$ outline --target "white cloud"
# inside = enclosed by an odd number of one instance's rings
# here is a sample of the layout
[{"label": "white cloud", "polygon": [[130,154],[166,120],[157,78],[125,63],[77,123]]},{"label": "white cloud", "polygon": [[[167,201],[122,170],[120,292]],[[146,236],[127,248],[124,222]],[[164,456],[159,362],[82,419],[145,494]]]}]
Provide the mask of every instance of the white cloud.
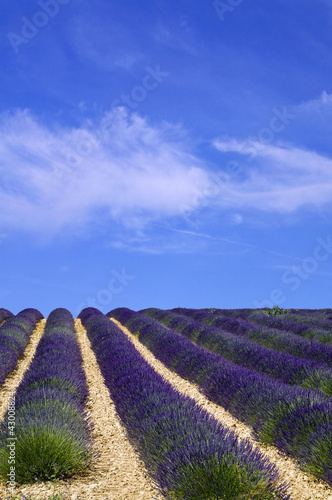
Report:
[{"label": "white cloud", "polygon": [[5,227],[22,228],[49,233],[56,232],[64,226],[84,225],[87,221],[93,221],[96,213],[128,225],[138,227],[147,221],[181,214],[181,204],[190,204],[204,186],[209,183],[208,174],[203,170],[201,162],[188,151],[180,129],[165,123],[157,127],[152,127],[142,118],[137,115],[128,116],[123,108],[118,108],[104,116],[99,123],[86,122],[80,129],[55,127],[51,128],[40,123],[26,110],[3,115],[0,121],[0,176],[2,180],[0,191],[0,224]]},{"label": "white cloud", "polygon": [[[0,115],[0,229],[8,233],[9,229],[22,229],[50,237],[66,228],[72,231],[78,231],[111,220],[124,227],[139,230],[152,222],[168,220],[175,217],[184,222],[187,216],[204,207],[205,213],[211,209],[218,211],[218,217],[230,210],[233,214],[232,224],[242,224],[243,210],[280,213],[292,213],[304,205],[313,204],[324,209],[332,200],[332,159],[319,153],[284,143],[266,144],[250,139],[246,141],[225,137],[214,141],[214,147],[223,153],[233,154],[242,158],[242,174],[217,175],[210,171],[208,165],[194,155],[184,132],[180,127],[164,123],[153,126],[137,114],[128,115],[123,108],[117,108],[103,116],[99,122],[87,121],[78,128],[63,127],[59,125],[51,127],[40,122],[26,110]],[[248,144],[255,153],[252,161],[247,161]]]},{"label": "white cloud", "polygon": [[242,141],[231,138],[222,138],[214,141],[213,145],[221,152],[234,153],[245,156],[250,152],[251,161],[242,161],[243,178],[239,181],[230,177],[230,180],[220,192],[219,202],[225,205],[285,213],[295,211],[304,205],[313,203],[319,206],[332,203],[332,159],[314,152],[287,144],[280,143],[276,145],[263,143],[253,140]]}]

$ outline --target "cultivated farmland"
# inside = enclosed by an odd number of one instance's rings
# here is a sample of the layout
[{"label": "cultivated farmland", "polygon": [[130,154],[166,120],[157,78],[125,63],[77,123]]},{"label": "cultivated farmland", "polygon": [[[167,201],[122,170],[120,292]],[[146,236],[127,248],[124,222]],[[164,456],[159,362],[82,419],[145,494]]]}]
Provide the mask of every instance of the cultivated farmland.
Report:
[{"label": "cultivated farmland", "polygon": [[57,308],[46,319],[37,309],[26,309],[15,315],[6,309],[0,309],[0,499],[29,498],[39,500],[81,499],[130,500],[140,499],[227,500],[297,500],[332,499],[332,310],[194,309],[177,308],[170,310],[151,308],[139,311],[123,308],[114,309],[106,315],[94,308],[83,309],[76,320],[67,309]]}]

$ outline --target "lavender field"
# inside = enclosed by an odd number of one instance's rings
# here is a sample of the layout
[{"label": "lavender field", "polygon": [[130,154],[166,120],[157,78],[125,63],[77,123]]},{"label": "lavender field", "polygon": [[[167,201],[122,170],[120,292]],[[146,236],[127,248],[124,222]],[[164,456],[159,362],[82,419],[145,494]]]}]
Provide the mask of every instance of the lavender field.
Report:
[{"label": "lavender field", "polygon": [[[151,483],[155,495],[143,497],[191,500],[244,499],[271,500],[275,499],[330,498],[332,491],[332,310],[279,309],[193,309],[179,308],[168,310],[153,308],[136,311],[126,308],[116,308],[105,315],[95,307],[83,308],[76,321],[67,309],[54,309],[46,319],[37,309],[26,309],[15,315],[6,309],[0,309],[0,391],[4,391],[17,372],[36,333],[40,332],[33,354],[15,388],[11,386],[9,399],[0,421],[0,472],[5,498],[23,498],[17,495],[25,487],[31,492],[25,498],[46,498],[33,496],[36,479],[40,484],[72,482],[74,489],[80,487],[80,497],[74,492],[70,498],[87,498],[82,481],[99,463],[101,450],[95,443],[95,417],[90,410],[91,390],[87,368],[83,362],[81,330],[85,331],[87,347],[93,354],[108,395],[126,435]],[[179,391],[175,384],[158,373],[152,359],[198,390],[200,394],[216,408],[223,409],[249,429],[253,441],[223,423],[210,411]],[[306,474],[311,482],[302,495],[285,477],[282,460],[292,460],[299,473]],[[130,498],[116,494],[116,476],[103,482],[103,491],[90,498]],[[262,450],[261,445],[277,451],[282,458],[276,465]],[[48,497],[56,500],[71,494],[68,490]],[[143,356],[134,342],[138,342],[150,357]],[[316,486],[325,492],[322,497],[314,490]],[[143,498],[136,492],[131,498]]]}]

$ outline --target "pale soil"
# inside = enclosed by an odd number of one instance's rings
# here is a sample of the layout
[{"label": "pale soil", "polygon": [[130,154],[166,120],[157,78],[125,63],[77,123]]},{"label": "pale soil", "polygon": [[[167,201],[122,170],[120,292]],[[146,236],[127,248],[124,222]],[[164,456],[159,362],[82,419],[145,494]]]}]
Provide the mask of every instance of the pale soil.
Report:
[{"label": "pale soil", "polygon": [[148,363],[166,380],[173,384],[179,392],[192,398],[225,426],[231,428],[236,431],[240,439],[248,438],[264,455],[268,457],[273,464],[277,465],[280,473],[280,478],[282,482],[291,485],[288,491],[291,495],[292,500],[332,500],[332,488],[328,486],[325,482],[321,481],[310,475],[304,473],[296,466],[296,462],[290,458],[285,456],[281,456],[279,452],[275,447],[257,442],[252,436],[250,428],[232,416],[230,413],[220,406],[213,403],[200,393],[197,386],[183,379],[168,369],[144,346],[139,341],[139,340],[117,321],[111,318],[117,324],[133,343],[136,348]]}]

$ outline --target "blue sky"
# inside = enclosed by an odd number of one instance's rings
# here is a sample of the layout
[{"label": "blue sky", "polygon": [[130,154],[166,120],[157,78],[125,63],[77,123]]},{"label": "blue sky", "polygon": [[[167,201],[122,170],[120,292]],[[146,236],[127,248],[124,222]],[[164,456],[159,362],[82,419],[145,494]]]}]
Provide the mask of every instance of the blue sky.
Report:
[{"label": "blue sky", "polygon": [[37,307],[45,316],[55,307],[66,307],[76,316],[83,307],[94,306],[106,312],[121,305],[137,310],[148,307],[218,307],[223,308],[279,306],[302,308],[331,307],[332,249],[332,0],[277,0],[227,0],[223,1],[153,0],[147,1],[13,0],[2,6],[1,26],[0,137],[0,305],[16,313],[26,307]]}]

